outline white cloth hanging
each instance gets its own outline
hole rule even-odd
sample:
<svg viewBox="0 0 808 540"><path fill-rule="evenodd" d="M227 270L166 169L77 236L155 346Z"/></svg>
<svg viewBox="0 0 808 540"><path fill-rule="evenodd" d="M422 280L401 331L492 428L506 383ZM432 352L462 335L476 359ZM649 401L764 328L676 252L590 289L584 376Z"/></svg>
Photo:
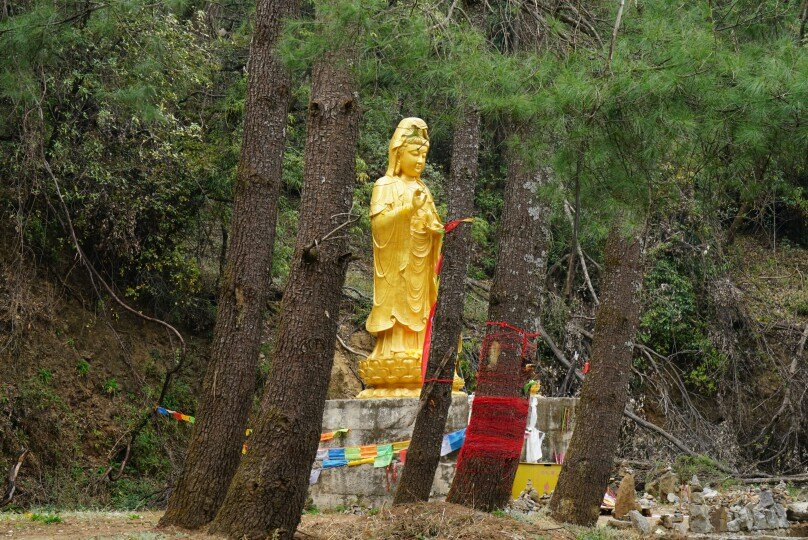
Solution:
<svg viewBox="0 0 808 540"><path fill-rule="evenodd" d="M529 399L529 413L526 430L526 462L531 463L538 463L542 458L542 445L545 433L536 428L538 412L537 414L538 400L539 396L535 395L531 395Z"/></svg>

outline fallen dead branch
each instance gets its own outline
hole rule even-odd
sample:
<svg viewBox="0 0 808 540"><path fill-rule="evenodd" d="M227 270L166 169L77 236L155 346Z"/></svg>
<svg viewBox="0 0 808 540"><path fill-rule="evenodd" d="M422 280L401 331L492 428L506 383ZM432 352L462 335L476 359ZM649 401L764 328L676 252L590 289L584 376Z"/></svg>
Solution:
<svg viewBox="0 0 808 540"><path fill-rule="evenodd" d="M669 361L671 359L662 355L650 348L642 344L634 343L633 347L642 354L657 373L663 377L668 377L674 381L684 403L690 412L690 424L696 423L705 424L704 419L691 400L681 375ZM662 386L653 383L652 379L639 376L653 385L662 398L670 402L667 390L667 384L663 383ZM671 435L670 441L682 451L688 454L689 450L682 442ZM594 334L579 327L573 327L576 331L590 340L594 338ZM647 423L644 427L661 435L665 436L655 424ZM734 474L730 469L722 471L730 474ZM668 415L672 413L673 409L667 408ZM664 362L658 363L655 358ZM636 419L631 419L641 425ZM634 373L640 375L635 369Z"/></svg>
<svg viewBox="0 0 808 540"><path fill-rule="evenodd" d="M682 452L692 457L696 457L701 455L689 448L680 440L660 427L639 417L626 407L623 414L644 429L651 431L661 436L667 440ZM544 330L540 322L537 321L537 328L540 333L560 363L569 369L573 369L572 364L564 355L554 342ZM715 466L721 471L734 476L737 475L737 471L723 465L715 460ZM583 381L584 377L583 373L579 370L575 368L574 373L579 380Z"/></svg>
<svg viewBox="0 0 808 540"><path fill-rule="evenodd" d="M2 500L0 500L0 508L6 506L12 501L16 488L16 479L20 468L25 458L28 453L28 449L23 449L16 461L11 466L9 471L6 489Z"/></svg>
<svg viewBox="0 0 808 540"><path fill-rule="evenodd" d="M797 475L792 475L768 477L744 478L740 479L741 482L745 484L778 484L782 482L785 483L808 483L808 474L801 474Z"/></svg>
<svg viewBox="0 0 808 540"><path fill-rule="evenodd" d="M357 356L361 358L368 356L360 351L351 347L337 334L336 337L338 342L340 346L348 352ZM348 366L350 371L356 378L360 383L362 389L364 390L365 386L364 382L357 372L353 366L349 362Z"/></svg>

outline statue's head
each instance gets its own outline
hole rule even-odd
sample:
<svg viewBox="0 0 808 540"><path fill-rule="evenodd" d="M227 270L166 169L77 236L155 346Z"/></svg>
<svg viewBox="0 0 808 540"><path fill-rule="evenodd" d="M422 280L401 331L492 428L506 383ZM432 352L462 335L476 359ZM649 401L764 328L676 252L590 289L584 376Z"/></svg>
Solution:
<svg viewBox="0 0 808 540"><path fill-rule="evenodd" d="M429 147L428 126L421 118L404 118L398 125L389 143L387 176L399 176L402 172L410 176L419 176L423 168Z"/></svg>

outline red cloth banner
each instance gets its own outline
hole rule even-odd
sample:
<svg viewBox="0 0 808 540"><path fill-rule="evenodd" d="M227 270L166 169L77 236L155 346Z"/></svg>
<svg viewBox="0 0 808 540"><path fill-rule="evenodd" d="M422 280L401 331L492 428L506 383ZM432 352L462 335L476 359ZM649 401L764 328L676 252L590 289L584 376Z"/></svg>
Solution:
<svg viewBox="0 0 808 540"><path fill-rule="evenodd" d="M495 460L519 459L524 441L524 432L529 406L526 398L478 396L474 398L472 419L466 431L466 439L463 445L458 458L457 469L461 470L464 460L479 457Z"/></svg>

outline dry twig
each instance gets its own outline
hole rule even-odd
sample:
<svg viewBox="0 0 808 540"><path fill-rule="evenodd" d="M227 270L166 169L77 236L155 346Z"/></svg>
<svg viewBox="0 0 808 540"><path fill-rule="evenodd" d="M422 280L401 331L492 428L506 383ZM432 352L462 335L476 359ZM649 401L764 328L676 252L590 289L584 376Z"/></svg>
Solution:
<svg viewBox="0 0 808 540"><path fill-rule="evenodd" d="M0 508L7 505L12 501L16 488L16 478L20 468L29 450L24 448L16 460L12 465L9 470L7 485L3 498L0 501Z"/></svg>

